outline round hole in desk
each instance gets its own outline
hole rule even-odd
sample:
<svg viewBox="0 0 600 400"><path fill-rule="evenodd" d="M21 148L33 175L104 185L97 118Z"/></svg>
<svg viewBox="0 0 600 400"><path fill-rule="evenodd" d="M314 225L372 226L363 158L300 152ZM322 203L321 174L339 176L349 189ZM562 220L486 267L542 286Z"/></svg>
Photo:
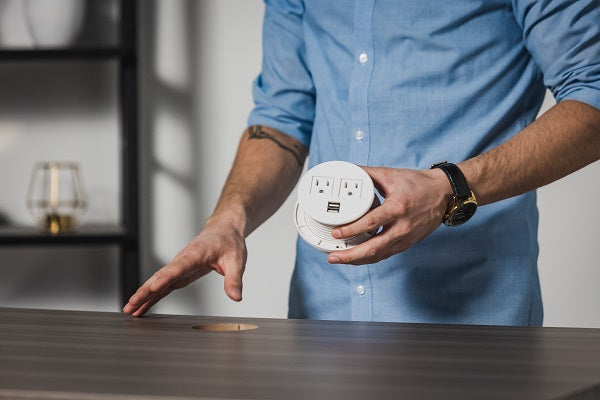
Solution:
<svg viewBox="0 0 600 400"><path fill-rule="evenodd" d="M193 330L194 329L205 331L216 331L220 332L227 331L244 331L256 329L259 327L253 324L233 323L214 323L212 324L205 324L193 326Z"/></svg>

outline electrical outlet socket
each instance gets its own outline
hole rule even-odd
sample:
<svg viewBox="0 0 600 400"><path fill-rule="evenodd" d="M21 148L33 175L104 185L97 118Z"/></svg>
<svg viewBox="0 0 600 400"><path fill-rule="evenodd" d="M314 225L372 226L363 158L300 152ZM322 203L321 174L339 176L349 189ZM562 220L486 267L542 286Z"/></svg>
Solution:
<svg viewBox="0 0 600 400"><path fill-rule="evenodd" d="M333 178L331 177L313 176L311 181L311 185L310 192L312 196L321 196L328 197L332 195L333 185Z"/></svg>
<svg viewBox="0 0 600 400"><path fill-rule="evenodd" d="M352 199L358 196L359 197L361 196L362 184L362 180L352 179L341 179L340 185L339 198L342 199L349 198L347 199Z"/></svg>
<svg viewBox="0 0 600 400"><path fill-rule="evenodd" d="M370 177L363 169L356 165L345 161L329 161L317 165L307 171L298 184L298 200L294 214L296 226L303 239L315 247L325 252L353 247L371 237L373 233L360 235L354 238L343 240L336 239L331 236L331 231L333 227L349 223L356 220L368 212L376 199L374 186Z"/></svg>

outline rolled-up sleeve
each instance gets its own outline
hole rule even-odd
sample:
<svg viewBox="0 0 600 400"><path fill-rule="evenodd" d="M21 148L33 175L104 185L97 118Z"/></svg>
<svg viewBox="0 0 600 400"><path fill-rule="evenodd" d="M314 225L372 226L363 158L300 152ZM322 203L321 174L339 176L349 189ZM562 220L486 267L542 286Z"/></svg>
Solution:
<svg viewBox="0 0 600 400"><path fill-rule="evenodd" d="M543 73L545 85L550 89L558 102L569 99L583 102L600 109L600 1L596 0L513 0L513 7L518 23L522 26L524 43Z"/></svg>
<svg viewBox="0 0 600 400"><path fill-rule="evenodd" d="M263 55L262 70L254 82L252 90L255 106L250 115L248 121L249 125L263 125L271 127L295 138L308 147L311 135L315 110L315 89L309 69L307 65L302 22L304 10L301 0L265 0L265 12L263 30Z"/></svg>

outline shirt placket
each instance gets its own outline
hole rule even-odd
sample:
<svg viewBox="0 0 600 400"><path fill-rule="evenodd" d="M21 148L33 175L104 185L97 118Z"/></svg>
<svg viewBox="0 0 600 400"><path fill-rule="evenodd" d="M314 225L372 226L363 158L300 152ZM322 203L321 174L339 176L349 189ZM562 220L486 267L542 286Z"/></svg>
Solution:
<svg viewBox="0 0 600 400"><path fill-rule="evenodd" d="M349 111L352 123L350 132L346 133L350 143L349 161L361 165L368 164L371 141L371 131L369 123L368 94L369 86L374 64L374 59L372 29L372 22L375 0L364 0L356 2L354 18L354 32L355 38L354 61L349 90ZM371 282L367 266L361 266L352 270L348 275L351 300L351 319L367 321L372 319L372 291Z"/></svg>
<svg viewBox="0 0 600 400"><path fill-rule="evenodd" d="M373 301L371 281L369 271L369 266L365 265L366 266L350 267L355 269L351 274L349 291L351 291L351 318L355 321L372 321L372 303Z"/></svg>
<svg viewBox="0 0 600 400"><path fill-rule="evenodd" d="M371 141L371 131L369 121L368 92L375 59L374 58L372 28L372 23L375 0L356 1L354 20L355 44L356 42L354 63L349 90L349 111L351 115L352 126L348 136L351 143L349 161L363 165L368 164Z"/></svg>

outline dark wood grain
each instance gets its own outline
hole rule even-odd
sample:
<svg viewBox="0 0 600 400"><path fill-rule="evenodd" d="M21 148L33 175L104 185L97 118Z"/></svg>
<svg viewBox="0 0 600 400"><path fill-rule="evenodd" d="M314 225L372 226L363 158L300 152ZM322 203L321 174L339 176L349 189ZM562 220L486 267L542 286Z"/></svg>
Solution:
<svg viewBox="0 0 600 400"><path fill-rule="evenodd" d="M136 319L119 313L109 313L0 309L0 398L71 399L211 398L220 399L596 399L600 392L600 330L586 329L490 327L259 319L158 315ZM237 323L258 325L258 329L232 332L206 331L191 328L206 323Z"/></svg>

